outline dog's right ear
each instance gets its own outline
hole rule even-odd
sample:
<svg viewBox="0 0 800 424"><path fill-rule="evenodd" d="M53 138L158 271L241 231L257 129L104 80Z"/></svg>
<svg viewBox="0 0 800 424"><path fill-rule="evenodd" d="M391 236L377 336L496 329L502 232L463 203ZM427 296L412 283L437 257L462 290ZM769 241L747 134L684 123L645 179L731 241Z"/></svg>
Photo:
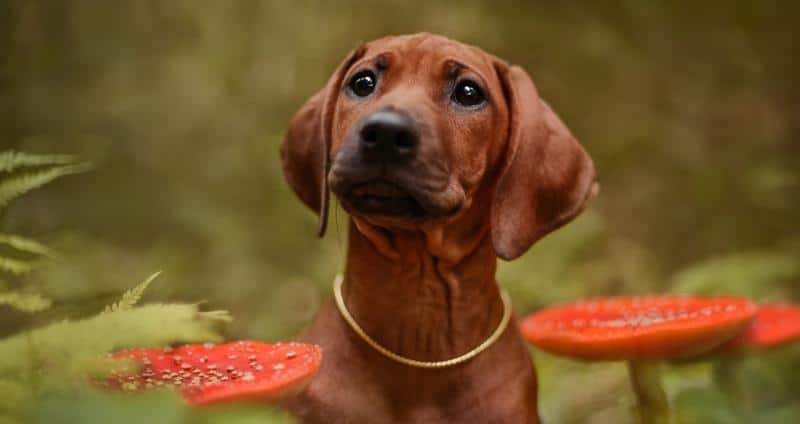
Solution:
<svg viewBox="0 0 800 424"><path fill-rule="evenodd" d="M327 179L331 141L331 131L335 106L342 88L342 81L350 66L363 55L365 48L362 46L350 52L328 81L325 87L310 98L293 117L282 141L280 151L282 166L285 177L296 194L305 204L319 215L318 236L323 237L327 224L329 195Z"/></svg>
<svg viewBox="0 0 800 424"><path fill-rule="evenodd" d="M547 103L541 99L529 75L521 68L496 61L495 66L501 82L509 109L509 131L505 157L494 195L491 216L492 238L495 250L499 257L509 260L519 257L535 242L545 235L574 219L598 192L595 169L591 158Z"/></svg>

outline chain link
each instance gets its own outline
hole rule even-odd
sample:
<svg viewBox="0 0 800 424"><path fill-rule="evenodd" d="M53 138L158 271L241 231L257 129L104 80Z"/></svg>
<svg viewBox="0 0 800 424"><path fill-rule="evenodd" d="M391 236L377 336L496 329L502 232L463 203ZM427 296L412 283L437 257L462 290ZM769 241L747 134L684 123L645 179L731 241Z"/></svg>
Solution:
<svg viewBox="0 0 800 424"><path fill-rule="evenodd" d="M341 315L353 330L357 334L368 344L377 351L388 358L392 360L409 366L421 368L442 368L456 365L468 361L488 348L497 341L509 324L511 316L511 303L508 293L504 290L500 293L504 309L502 318L494 332L485 340L480 344L471 350L457 357L446 360L426 362L407 358L397 354L382 346L368 335L358 324L347 309L341 291L341 287L343 283L343 275L337 275L333 286L335 301Z"/></svg>

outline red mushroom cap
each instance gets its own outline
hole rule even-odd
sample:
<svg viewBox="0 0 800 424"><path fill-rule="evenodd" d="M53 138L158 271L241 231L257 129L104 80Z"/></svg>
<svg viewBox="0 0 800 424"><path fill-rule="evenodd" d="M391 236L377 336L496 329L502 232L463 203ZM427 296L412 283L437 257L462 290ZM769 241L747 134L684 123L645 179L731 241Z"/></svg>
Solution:
<svg viewBox="0 0 800 424"><path fill-rule="evenodd" d="M294 393L304 386L317 372L321 363L321 349L315 345L299 343L279 343L273 344L251 341L240 341L231 343L215 345L210 343L197 345L187 345L176 348L154 349L134 349L117 352L112 357L119 359L131 359L144 365L136 374L112 373L109 384L128 390L137 390L161 387L180 387L183 396L189 404L198 405L241 400L271 400Z"/></svg>
<svg viewBox="0 0 800 424"><path fill-rule="evenodd" d="M736 337L724 345L719 349L726 351L766 348L770 348L794 341L800 340L800 306L792 305L773 305L760 306L752 323Z"/></svg>
<svg viewBox="0 0 800 424"><path fill-rule="evenodd" d="M523 335L532 343L546 351L567 356L585 359L618 360L657 359L673 359L695 355L715 348L735 335L752 320L757 307L747 300L738 298L696 298L677 296L649 296L645 297L625 297L589 300L545 309L524 319L521 324Z"/></svg>

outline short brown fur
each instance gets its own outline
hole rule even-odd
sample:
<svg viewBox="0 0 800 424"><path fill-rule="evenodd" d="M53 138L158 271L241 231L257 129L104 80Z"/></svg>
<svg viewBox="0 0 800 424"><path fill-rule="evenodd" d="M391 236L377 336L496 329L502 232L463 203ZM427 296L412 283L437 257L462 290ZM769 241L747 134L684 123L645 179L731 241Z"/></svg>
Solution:
<svg viewBox="0 0 800 424"><path fill-rule="evenodd" d="M540 97L526 72L478 49L430 33L379 39L352 50L322 90L311 98L293 118L280 150L287 180L305 204L320 214L320 230L324 232L329 186L351 216L343 292L348 309L368 334L384 346L401 355L424 361L445 360L465 353L486 339L499 323L503 310L495 275L497 257L513 259L524 253L535 241L577 216L597 190L593 162L552 110ZM443 369L419 369L393 362L373 350L348 327L331 300L324 304L303 339L323 346L324 360L320 373L306 390L286 405L304 423L538 423L536 372L514 321L493 346L466 363ZM388 173L393 182L409 191L426 212L422 218L363 213L349 204L347 194L352 185L380 175L367 164L357 161L355 130L364 117L378 110L398 110L414 119L420 140L414 159ZM472 111L453 106L448 94L455 74L479 81L486 93L487 105ZM354 100L343 87L360 69L379 67L380 81L372 97Z"/></svg>

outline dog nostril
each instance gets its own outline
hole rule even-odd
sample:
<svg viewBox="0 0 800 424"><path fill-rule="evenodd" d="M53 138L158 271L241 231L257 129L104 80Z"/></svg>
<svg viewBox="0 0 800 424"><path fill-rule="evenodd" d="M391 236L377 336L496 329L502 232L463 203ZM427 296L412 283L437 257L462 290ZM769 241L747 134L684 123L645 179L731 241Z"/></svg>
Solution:
<svg viewBox="0 0 800 424"><path fill-rule="evenodd" d="M369 145L373 145L377 142L378 136L378 132L376 128L370 124L362 129L361 134L362 141Z"/></svg>
<svg viewBox="0 0 800 424"><path fill-rule="evenodd" d="M400 131L402 132L397 133L394 142L395 146L400 149L407 150L413 148L414 146L413 134L409 132L405 131Z"/></svg>
<svg viewBox="0 0 800 424"><path fill-rule="evenodd" d="M377 155L385 159L406 157L413 154L418 141L413 121L405 115L394 111L378 111L369 116L360 131L359 137L363 149L373 156Z"/></svg>

